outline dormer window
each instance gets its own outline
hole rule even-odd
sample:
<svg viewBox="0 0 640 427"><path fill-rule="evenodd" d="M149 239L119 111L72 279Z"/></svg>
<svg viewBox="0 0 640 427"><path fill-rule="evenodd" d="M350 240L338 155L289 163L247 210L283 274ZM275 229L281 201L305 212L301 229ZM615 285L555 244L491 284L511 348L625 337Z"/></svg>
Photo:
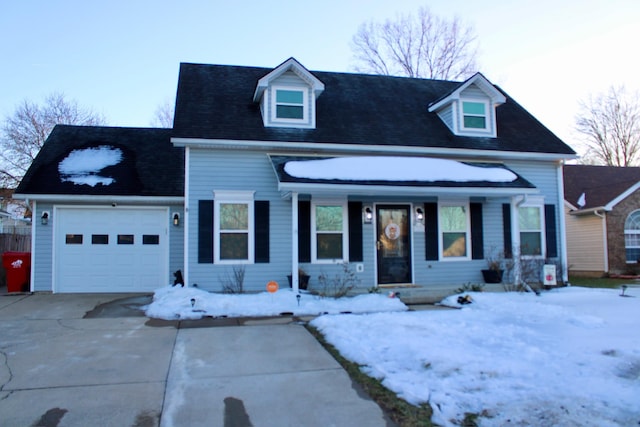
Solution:
<svg viewBox="0 0 640 427"><path fill-rule="evenodd" d="M455 89L429 105L428 111L437 115L455 135L477 137L497 137L496 108L506 102L506 97L481 74L477 73L461 84Z"/></svg>
<svg viewBox="0 0 640 427"><path fill-rule="evenodd" d="M304 120L305 116L304 105L305 91L301 90L283 89L275 88L275 120L285 119L286 120Z"/></svg>
<svg viewBox="0 0 640 427"><path fill-rule="evenodd" d="M487 119L488 103L484 102L468 101L462 101L462 115L463 119L462 124L463 129L468 130L483 130L487 129Z"/></svg>
<svg viewBox="0 0 640 427"><path fill-rule="evenodd" d="M324 84L292 57L267 74L259 80L253 98L255 102L259 103L263 121L265 127L280 127L313 129L316 125L316 100L324 90Z"/></svg>

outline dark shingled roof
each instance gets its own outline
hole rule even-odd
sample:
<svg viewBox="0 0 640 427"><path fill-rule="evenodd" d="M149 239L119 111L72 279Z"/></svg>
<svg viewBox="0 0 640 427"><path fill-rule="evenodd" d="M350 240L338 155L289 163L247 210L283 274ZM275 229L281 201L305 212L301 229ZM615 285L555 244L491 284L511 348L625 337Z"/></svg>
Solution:
<svg viewBox="0 0 640 427"><path fill-rule="evenodd" d="M581 195L585 192L586 205L580 209L587 209L601 207L606 205L619 196L631 187L640 181L640 167L632 167L596 166L588 165L565 165L563 169L565 200L578 208L578 201Z"/></svg>
<svg viewBox="0 0 640 427"><path fill-rule="evenodd" d="M132 128L56 125L18 187L15 193L28 194L112 195L135 196L176 196L180 197L184 195L184 149L174 147L170 140L172 129ZM94 186L76 184L63 180L58 169L58 164L74 150L107 146L121 149L124 158L118 164L101 169L100 175L114 178L114 183L107 185L98 184Z"/></svg>
<svg viewBox="0 0 640 427"><path fill-rule="evenodd" d="M259 105L252 100L259 79L273 70L268 68L191 64L183 63L180 67L173 136L179 138L191 138L299 142L337 143L493 150L574 155L574 151L507 95L507 102L497 108L498 138L463 137L454 135L435 113L428 113L429 104L456 89L462 83L446 81L413 78L327 72L311 72L325 84L325 90L316 101L316 129L267 128L263 125Z"/></svg>

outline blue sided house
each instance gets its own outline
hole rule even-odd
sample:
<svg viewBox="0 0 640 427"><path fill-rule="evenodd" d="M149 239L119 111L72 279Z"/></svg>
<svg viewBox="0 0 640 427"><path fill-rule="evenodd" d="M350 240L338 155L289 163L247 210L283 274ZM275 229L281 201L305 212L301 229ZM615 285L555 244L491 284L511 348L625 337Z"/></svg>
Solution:
<svg viewBox="0 0 640 427"><path fill-rule="evenodd" d="M468 283L481 283L487 257L498 251L510 260L537 259L566 267L563 208L563 164L576 153L499 88L479 73L462 82L384 76L310 71L292 57L274 68L181 64L173 129L159 129L59 126L54 129L16 192L34 206L31 290L61 292L147 292L174 282L174 272L180 269L186 285L219 292L232 273L243 270L245 291L262 291L271 280L286 288L288 274L295 289L300 286L297 270L302 269L311 277L309 286L314 287L320 274L335 276L346 268L355 273L362 287L413 285L424 289L452 289Z"/></svg>

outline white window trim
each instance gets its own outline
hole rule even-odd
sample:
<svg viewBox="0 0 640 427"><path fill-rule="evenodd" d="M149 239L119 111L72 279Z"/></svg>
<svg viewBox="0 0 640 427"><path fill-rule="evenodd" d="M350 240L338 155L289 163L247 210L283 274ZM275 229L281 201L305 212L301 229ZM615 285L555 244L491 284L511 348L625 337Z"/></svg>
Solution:
<svg viewBox="0 0 640 427"><path fill-rule="evenodd" d="M310 117L309 88L305 86L296 86L274 85L270 89L270 108L271 112L270 117L272 124L305 125L309 126L311 122L309 118ZM303 115L302 119L286 118L277 118L277 90L300 91L303 95L303 100L302 104L303 110Z"/></svg>
<svg viewBox="0 0 640 427"><path fill-rule="evenodd" d="M493 128L493 116L490 109L491 105L487 99L473 98L461 98L458 103L459 105L458 109L459 113L459 124L461 132L478 133L490 133ZM464 122L464 102L477 103L484 104L485 108L485 128L473 128L465 127ZM473 114L472 116L476 117L480 117L480 115Z"/></svg>
<svg viewBox="0 0 640 427"><path fill-rule="evenodd" d="M312 200L311 207L311 262L317 264L334 264L337 262L348 262L349 247L348 224L348 205L347 200L342 199L338 200L334 199L318 199ZM317 259L317 242L316 219L316 206L342 206L342 245L343 251L342 258L338 259Z"/></svg>
<svg viewBox="0 0 640 427"><path fill-rule="evenodd" d="M547 253L546 242L546 224L545 219L544 198L542 197L530 196L525 199L520 198L520 201L516 201L516 216L514 221L517 234L517 249L522 259L544 259ZM530 207L538 208L540 215L540 225L541 255L525 255L521 253L521 248L522 244L521 239L521 232L519 222L519 209L525 207L532 208Z"/></svg>
<svg viewBox="0 0 640 427"><path fill-rule="evenodd" d="M214 192L214 263L230 265L237 264L254 264L254 259L255 238L254 231L254 191L235 191L219 190ZM220 205L229 203L248 204L248 259L239 260L226 260L220 258Z"/></svg>
<svg viewBox="0 0 640 427"><path fill-rule="evenodd" d="M469 200L444 200L438 202L438 237L439 259L441 261L450 262L471 260L471 230L470 207ZM443 236L444 231L443 229L441 219L441 207L458 207L461 206L465 209L466 228L465 233L466 255L462 257L444 257Z"/></svg>

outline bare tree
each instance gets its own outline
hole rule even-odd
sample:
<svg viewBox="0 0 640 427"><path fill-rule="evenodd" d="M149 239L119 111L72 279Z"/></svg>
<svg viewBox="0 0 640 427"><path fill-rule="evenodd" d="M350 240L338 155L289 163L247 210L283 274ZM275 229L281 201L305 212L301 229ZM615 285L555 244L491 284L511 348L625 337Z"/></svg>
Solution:
<svg viewBox="0 0 640 427"><path fill-rule="evenodd" d="M167 99L157 107L155 111L154 116L150 125L162 128L172 128L173 124L175 105L175 101Z"/></svg>
<svg viewBox="0 0 640 427"><path fill-rule="evenodd" d="M587 162L615 166L627 166L638 165L640 158L640 96L637 92L631 93L627 92L624 87L615 87L611 86L607 93L590 96L588 100L580 103L580 112L576 119L576 130L584 136L583 142L586 148L585 158Z"/></svg>
<svg viewBox="0 0 640 427"><path fill-rule="evenodd" d="M477 71L476 57L477 53L476 35L472 27L466 26L456 17L449 21L433 15L427 7L421 7L416 14L398 15L395 20L388 19L383 23L369 21L362 24L352 39L351 47L356 64L355 69L360 72L371 72L377 74L451 80L464 79Z"/></svg>
<svg viewBox="0 0 640 427"><path fill-rule="evenodd" d="M19 183L48 136L56 124L89 125L100 125L105 123L104 117L87 108L80 107L76 101L66 99L63 93L53 93L47 97L42 105L25 100L17 106L13 114L6 117L0 130L0 185L7 188L15 188Z"/></svg>

